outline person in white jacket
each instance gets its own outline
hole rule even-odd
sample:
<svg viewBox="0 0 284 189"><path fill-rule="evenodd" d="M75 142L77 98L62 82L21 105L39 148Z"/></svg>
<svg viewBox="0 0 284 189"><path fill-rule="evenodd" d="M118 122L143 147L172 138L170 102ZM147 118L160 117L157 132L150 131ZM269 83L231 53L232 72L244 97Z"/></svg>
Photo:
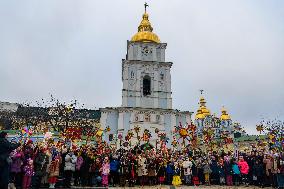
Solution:
<svg viewBox="0 0 284 189"><path fill-rule="evenodd" d="M67 154L65 158L65 165L64 169L65 177L65 187L70 188L71 186L71 182L72 176L75 171L76 164L77 160L77 158L72 151L68 153Z"/></svg>
<svg viewBox="0 0 284 189"><path fill-rule="evenodd" d="M190 161L188 157L186 157L186 158L183 162L182 164L184 173L184 177L185 183L186 185L190 185L191 183L192 169L192 165L193 165L191 161Z"/></svg>

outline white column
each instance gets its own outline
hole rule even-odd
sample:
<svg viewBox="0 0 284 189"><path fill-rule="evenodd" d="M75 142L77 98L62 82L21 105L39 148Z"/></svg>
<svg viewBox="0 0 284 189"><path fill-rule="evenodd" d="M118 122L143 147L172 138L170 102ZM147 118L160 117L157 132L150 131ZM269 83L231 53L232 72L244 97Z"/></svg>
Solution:
<svg viewBox="0 0 284 189"><path fill-rule="evenodd" d="M171 117L171 131L173 131L176 125L176 120L177 118L174 112L173 114L172 112Z"/></svg>
<svg viewBox="0 0 284 189"><path fill-rule="evenodd" d="M137 74L136 78L137 76L136 80L137 78L136 83L136 92L137 90L136 95L136 107L140 107L141 105L141 95L140 97L141 93L141 68L140 66L142 65L137 65L136 70L137 70Z"/></svg>
<svg viewBox="0 0 284 189"><path fill-rule="evenodd" d="M100 119L100 123L102 128L105 129L106 128L106 124L108 113L109 112L105 112L103 111Z"/></svg>
<svg viewBox="0 0 284 189"><path fill-rule="evenodd" d="M123 128L124 130L123 123L123 112L120 112L119 110L118 123L118 128L117 137L119 134L123 134L122 135L124 138L123 133ZM120 141L118 138L117 143L117 149L120 148Z"/></svg>
<svg viewBox="0 0 284 189"><path fill-rule="evenodd" d="M166 91L168 92L167 95L167 105L169 109L172 109L172 105L171 90L171 78L170 67L166 69L166 76L167 86L166 84L167 88Z"/></svg>
<svg viewBox="0 0 284 189"><path fill-rule="evenodd" d="M118 130L119 132L124 129L124 125L123 123L124 119L123 121L123 115L124 113L123 112L119 112L118 121Z"/></svg>
<svg viewBox="0 0 284 189"><path fill-rule="evenodd" d="M159 91L159 87L158 83L159 77L159 70L155 71L157 69L156 67L158 66L153 66L154 74L153 83L154 87L153 85L153 89L155 92L153 94L154 100L153 98L154 102L154 108L159 108L159 100L158 95L159 95L157 91Z"/></svg>

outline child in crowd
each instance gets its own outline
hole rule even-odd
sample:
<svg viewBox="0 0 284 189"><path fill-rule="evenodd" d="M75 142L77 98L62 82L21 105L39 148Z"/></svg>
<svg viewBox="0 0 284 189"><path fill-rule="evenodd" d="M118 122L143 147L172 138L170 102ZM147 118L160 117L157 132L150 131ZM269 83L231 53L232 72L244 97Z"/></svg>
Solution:
<svg viewBox="0 0 284 189"><path fill-rule="evenodd" d="M239 184L240 180L240 173L241 175L239 168L238 164L237 164L236 160L233 160L232 171L233 169L233 181L235 186L239 186L240 182Z"/></svg>
<svg viewBox="0 0 284 189"><path fill-rule="evenodd" d="M55 185L57 181L57 177L59 176L59 170L60 160L60 156L58 154L54 154L52 157L52 160L49 167L49 179L48 177L49 188L55 188Z"/></svg>
<svg viewBox="0 0 284 189"><path fill-rule="evenodd" d="M107 157L106 156L102 165L102 185L103 187L107 187L108 186L108 182L110 171L110 167L109 158Z"/></svg>
<svg viewBox="0 0 284 189"><path fill-rule="evenodd" d="M27 166L26 164L23 169L24 173L22 187L22 189L28 189L30 188L32 176L34 175L34 168L33 161L30 157L27 162Z"/></svg>
<svg viewBox="0 0 284 189"><path fill-rule="evenodd" d="M172 183L174 186L178 186L182 184L180 176L181 172L177 161L176 163L175 161L174 166L174 171Z"/></svg>
<svg viewBox="0 0 284 189"><path fill-rule="evenodd" d="M209 164L208 160L205 160L205 165L203 167L203 171L205 179L205 183L206 185L210 185L210 175L212 172L212 171Z"/></svg>

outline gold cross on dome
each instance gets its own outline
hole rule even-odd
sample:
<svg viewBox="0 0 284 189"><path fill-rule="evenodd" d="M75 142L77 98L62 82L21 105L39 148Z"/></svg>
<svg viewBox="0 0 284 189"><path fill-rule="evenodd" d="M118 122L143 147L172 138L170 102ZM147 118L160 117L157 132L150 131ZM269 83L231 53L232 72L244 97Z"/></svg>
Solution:
<svg viewBox="0 0 284 189"><path fill-rule="evenodd" d="M204 90L202 89L200 89L201 96L203 94Z"/></svg>

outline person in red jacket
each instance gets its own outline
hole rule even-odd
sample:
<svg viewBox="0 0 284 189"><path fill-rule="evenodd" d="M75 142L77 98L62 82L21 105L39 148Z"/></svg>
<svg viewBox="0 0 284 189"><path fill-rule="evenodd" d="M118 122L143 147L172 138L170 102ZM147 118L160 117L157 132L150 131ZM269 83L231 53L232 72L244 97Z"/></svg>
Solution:
<svg viewBox="0 0 284 189"><path fill-rule="evenodd" d="M240 169L241 177L244 184L247 185L249 184L248 180L248 176L247 178L249 171L249 167L248 163L244 160L243 156L239 156L239 160L238 165Z"/></svg>

